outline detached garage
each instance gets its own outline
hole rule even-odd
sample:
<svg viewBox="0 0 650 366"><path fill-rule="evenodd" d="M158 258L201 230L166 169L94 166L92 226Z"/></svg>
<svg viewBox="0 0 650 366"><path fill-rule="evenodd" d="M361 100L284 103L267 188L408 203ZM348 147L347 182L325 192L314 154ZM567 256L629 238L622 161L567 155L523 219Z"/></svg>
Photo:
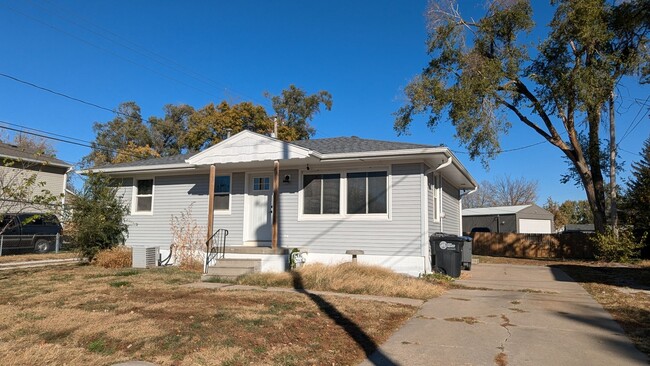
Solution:
<svg viewBox="0 0 650 366"><path fill-rule="evenodd" d="M505 206L482 208L465 209L462 211L463 221L463 233L469 233L475 231L508 233L506 232L519 233L536 233L547 234L555 232L552 213L534 204L529 205Z"/></svg>

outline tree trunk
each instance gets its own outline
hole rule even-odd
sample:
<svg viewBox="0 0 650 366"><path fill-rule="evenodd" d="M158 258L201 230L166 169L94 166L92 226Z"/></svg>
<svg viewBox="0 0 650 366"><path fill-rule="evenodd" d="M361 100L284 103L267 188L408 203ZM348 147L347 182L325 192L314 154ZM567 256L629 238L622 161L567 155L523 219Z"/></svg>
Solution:
<svg viewBox="0 0 650 366"><path fill-rule="evenodd" d="M601 116L601 105L597 105L587 109L587 118L589 126L588 155L588 159L589 169L591 173L591 179L593 186L593 198L589 198L588 192L588 198L594 217L594 222L596 233L604 233L606 224L605 186L602 171L602 167L600 159L600 152L599 127Z"/></svg>
<svg viewBox="0 0 650 366"><path fill-rule="evenodd" d="M614 100L614 93L612 92L609 98L609 108L610 130L610 202L610 223L614 234L618 239L618 226L617 203L616 171L616 154L615 123Z"/></svg>

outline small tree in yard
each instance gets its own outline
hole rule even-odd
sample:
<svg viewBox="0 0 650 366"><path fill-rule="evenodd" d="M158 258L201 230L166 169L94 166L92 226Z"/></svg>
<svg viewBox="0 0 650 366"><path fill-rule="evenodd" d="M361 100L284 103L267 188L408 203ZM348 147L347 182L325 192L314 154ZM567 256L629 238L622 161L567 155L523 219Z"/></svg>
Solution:
<svg viewBox="0 0 650 366"><path fill-rule="evenodd" d="M70 223L73 228L72 235L73 240L81 256L87 257L90 262L100 250L112 248L124 242L128 233L128 227L124 219L129 213L128 207L123 203L118 195L118 187L113 180L104 175L91 173L86 181L82 190L74 200L71 206L72 210Z"/></svg>
<svg viewBox="0 0 650 366"><path fill-rule="evenodd" d="M178 216L172 215L170 224L172 233L173 255L174 263L178 264L181 268L188 269L198 269L202 268L202 255L205 245L206 227L198 224L192 213L192 205L183 210Z"/></svg>

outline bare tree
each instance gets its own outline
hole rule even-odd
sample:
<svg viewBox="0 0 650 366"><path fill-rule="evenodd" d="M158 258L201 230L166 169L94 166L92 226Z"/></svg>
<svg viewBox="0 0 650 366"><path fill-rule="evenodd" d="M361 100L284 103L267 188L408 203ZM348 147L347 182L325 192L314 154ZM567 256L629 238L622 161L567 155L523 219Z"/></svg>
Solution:
<svg viewBox="0 0 650 366"><path fill-rule="evenodd" d="M529 180L524 177L516 178L511 178L508 174L495 179L493 182L485 181L481 182L478 189L475 193L465 197L463 203L463 208L472 208L502 206L522 205L534 203L538 197L538 182L533 180Z"/></svg>

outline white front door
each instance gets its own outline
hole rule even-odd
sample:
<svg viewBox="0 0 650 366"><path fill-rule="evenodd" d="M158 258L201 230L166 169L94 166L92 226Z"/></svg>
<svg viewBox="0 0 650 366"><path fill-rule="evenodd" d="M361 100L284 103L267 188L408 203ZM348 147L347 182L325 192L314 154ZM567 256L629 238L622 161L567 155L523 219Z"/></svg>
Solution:
<svg viewBox="0 0 650 366"><path fill-rule="evenodd" d="M249 244L258 245L267 245L271 242L272 236L272 174L253 174L249 175L248 184L248 195L246 211L246 240Z"/></svg>

